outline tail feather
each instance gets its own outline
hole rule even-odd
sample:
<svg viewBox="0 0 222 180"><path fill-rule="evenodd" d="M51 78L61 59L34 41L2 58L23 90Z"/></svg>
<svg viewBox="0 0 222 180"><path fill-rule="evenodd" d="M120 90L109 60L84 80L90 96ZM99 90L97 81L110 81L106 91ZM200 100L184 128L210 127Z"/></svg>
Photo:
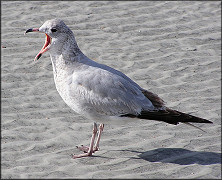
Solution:
<svg viewBox="0 0 222 180"><path fill-rule="evenodd" d="M182 123L187 123L191 122L196 123L212 123L211 121L201 118L188 114L184 113L174 110L167 108L165 110L151 111L143 111L138 115L126 114L128 115L123 115L121 116L136 117L142 119L146 119L153 120L162 121L167 123L176 125L181 122Z"/></svg>
<svg viewBox="0 0 222 180"><path fill-rule="evenodd" d="M201 118L188 114L184 113L174 110L170 109L166 107L166 109L165 110L149 111L143 111L138 115L127 114L122 116L135 117L143 119L148 119L152 120L163 121L167 123L176 125L181 122L181 123L185 123L189 124L189 122L198 123L212 123L211 121ZM155 94L151 92L146 90L142 90L142 92L152 103L156 108L159 108L164 107L164 101Z"/></svg>

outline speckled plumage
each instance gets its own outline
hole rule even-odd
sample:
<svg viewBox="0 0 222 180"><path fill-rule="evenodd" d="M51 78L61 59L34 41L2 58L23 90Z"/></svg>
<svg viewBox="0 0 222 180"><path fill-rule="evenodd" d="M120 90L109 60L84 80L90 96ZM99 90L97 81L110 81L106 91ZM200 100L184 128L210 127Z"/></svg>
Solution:
<svg viewBox="0 0 222 180"><path fill-rule="evenodd" d="M69 28L60 20L51 20L43 24L40 28L40 30L47 32L50 28L55 26L59 35L53 35L54 33L49 34L52 38L52 43L49 48L52 64L53 64L54 78L57 90L65 102L75 111L86 116L97 116L104 115L119 116L125 114L140 114L141 110L152 110L156 109L149 99L145 97L140 86L134 82L122 73L110 67L103 65L91 60L82 53L78 47L73 34Z"/></svg>
<svg viewBox="0 0 222 180"><path fill-rule="evenodd" d="M119 122L137 118L144 119L148 119L161 121L176 125L180 122L187 123L191 122L206 123L212 123L212 122L204 119L170 109L165 106L163 100L157 96L157 95L142 88L137 84L121 72L102 64L100 64L90 59L83 54L76 43L74 35L71 30L67 27L63 21L56 19L46 21L39 29L29 29L25 32L42 32L46 34L46 41L42 49L38 54L35 59L39 59L44 52L48 51L51 58L55 83L58 92L68 106L78 113L91 119L105 123L109 122L113 123L115 119ZM99 125L99 132L96 123L94 123L93 133L91 138L90 147L78 147L86 153L83 154L71 156L77 158L88 156L99 149L99 143L104 124ZM94 148L93 146L97 131L98 131L98 135Z"/></svg>
<svg viewBox="0 0 222 180"><path fill-rule="evenodd" d="M127 117L131 118L134 117L145 119L157 120L166 122L172 124L177 124L180 122L186 122L211 123L210 121L170 109L165 106L164 101L155 94L142 88L128 77L124 74L108 66L95 62L84 55L79 48L77 44L73 33L65 24L62 20L57 19L53 19L45 22L39 29L35 29L35 31L44 32L51 41L46 48L50 55L53 67L55 84L60 95L63 99L74 111L91 119L98 120L104 120L115 117L119 119ZM32 30L26 30L29 32Z"/></svg>

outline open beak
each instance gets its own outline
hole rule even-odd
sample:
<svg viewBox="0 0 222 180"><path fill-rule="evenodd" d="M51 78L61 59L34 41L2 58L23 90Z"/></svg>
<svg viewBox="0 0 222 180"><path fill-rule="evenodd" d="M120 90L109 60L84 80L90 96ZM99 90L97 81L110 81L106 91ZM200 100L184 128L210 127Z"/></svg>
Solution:
<svg viewBox="0 0 222 180"><path fill-rule="evenodd" d="M39 59L42 55L44 53L49 50L49 46L51 43L51 37L45 33L46 37L45 42L41 50L40 51L36 56L34 60L34 61ZM31 28L27 30L26 31L24 34L31 32L42 32L37 28Z"/></svg>

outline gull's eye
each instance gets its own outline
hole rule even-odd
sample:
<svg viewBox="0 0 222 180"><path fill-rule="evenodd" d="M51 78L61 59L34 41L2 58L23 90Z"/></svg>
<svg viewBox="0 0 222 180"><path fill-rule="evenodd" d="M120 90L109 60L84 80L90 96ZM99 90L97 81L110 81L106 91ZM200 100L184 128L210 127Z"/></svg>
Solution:
<svg viewBox="0 0 222 180"><path fill-rule="evenodd" d="M58 30L56 28L52 28L51 30L52 32L56 32Z"/></svg>

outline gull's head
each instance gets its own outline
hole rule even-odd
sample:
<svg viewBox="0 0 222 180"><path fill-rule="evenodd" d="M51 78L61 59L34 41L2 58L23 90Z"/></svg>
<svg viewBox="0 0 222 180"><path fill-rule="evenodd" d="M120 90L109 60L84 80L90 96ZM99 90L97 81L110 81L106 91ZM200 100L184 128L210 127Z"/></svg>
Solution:
<svg viewBox="0 0 222 180"><path fill-rule="evenodd" d="M67 39L69 35L73 35L71 30L67 27L63 21L58 19L47 20L40 28L31 28L26 31L25 34L29 32L38 32L45 33L46 36L45 43L40 51L35 58L35 60L38 60L42 55L44 53L49 50L54 49L61 49L63 44Z"/></svg>

